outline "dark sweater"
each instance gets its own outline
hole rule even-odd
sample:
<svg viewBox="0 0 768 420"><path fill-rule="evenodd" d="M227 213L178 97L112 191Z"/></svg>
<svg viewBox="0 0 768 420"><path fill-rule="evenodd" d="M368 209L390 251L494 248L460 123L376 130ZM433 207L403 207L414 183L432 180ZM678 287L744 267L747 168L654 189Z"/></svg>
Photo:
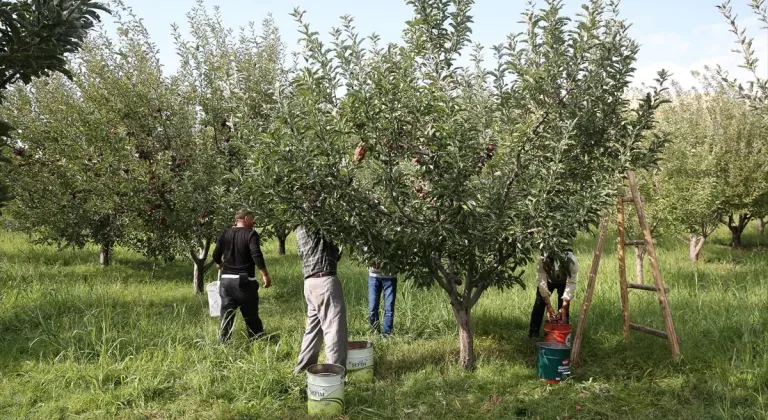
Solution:
<svg viewBox="0 0 768 420"><path fill-rule="evenodd" d="M214 262L218 264L223 264L222 274L236 274L246 273L251 278L255 277L255 268L264 269L266 265L260 246L260 241L258 233L254 230L243 227L234 227L226 229L217 240L216 248L213 255Z"/></svg>

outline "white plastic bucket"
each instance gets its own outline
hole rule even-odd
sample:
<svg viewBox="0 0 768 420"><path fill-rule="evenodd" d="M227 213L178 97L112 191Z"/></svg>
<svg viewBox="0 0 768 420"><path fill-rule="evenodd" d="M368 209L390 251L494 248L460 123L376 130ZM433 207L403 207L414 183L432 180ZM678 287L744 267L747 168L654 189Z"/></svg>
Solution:
<svg viewBox="0 0 768 420"><path fill-rule="evenodd" d="M344 407L344 382L345 368L339 365L331 364L317 364L310 366L307 370L307 379L308 413L311 415L331 415L343 413Z"/></svg>
<svg viewBox="0 0 768 420"><path fill-rule="evenodd" d="M209 309L211 317L220 317L221 299L219 293L219 289L220 281L218 280L210 283L206 286L208 297ZM219 280L221 275L219 271Z"/></svg>
<svg viewBox="0 0 768 420"><path fill-rule="evenodd" d="M347 377L357 382L373 382L374 378L374 350L372 342L364 341L349 341L347 347Z"/></svg>

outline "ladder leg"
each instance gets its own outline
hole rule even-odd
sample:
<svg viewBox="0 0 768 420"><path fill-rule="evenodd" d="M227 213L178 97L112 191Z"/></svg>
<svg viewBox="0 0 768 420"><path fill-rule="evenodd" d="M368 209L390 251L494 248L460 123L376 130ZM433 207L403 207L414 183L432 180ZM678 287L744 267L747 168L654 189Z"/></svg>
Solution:
<svg viewBox="0 0 768 420"><path fill-rule="evenodd" d="M635 204L640 225L642 229L646 245L649 260L651 264L651 269L657 289L659 303L662 311L667 332L670 349L674 360L679 360L680 356L679 340L674 327L672 319L670 306L666 294L651 234L647 222L633 171L628 171L627 174L631 191Z"/></svg>
<svg viewBox="0 0 768 420"><path fill-rule="evenodd" d="M617 251L619 271L621 304L623 323L623 331L625 340L630 341L629 305L628 286L626 276L625 251L625 235L624 200L620 193L620 197L617 201L617 228L618 232L617 245Z"/></svg>
<svg viewBox="0 0 768 420"><path fill-rule="evenodd" d="M608 216L605 216L601 223L599 238L596 247L589 276L587 288L578 322L576 333L572 344L571 355L571 364L578 364L579 355L588 314L594 292L597 274L605 240L608 222Z"/></svg>

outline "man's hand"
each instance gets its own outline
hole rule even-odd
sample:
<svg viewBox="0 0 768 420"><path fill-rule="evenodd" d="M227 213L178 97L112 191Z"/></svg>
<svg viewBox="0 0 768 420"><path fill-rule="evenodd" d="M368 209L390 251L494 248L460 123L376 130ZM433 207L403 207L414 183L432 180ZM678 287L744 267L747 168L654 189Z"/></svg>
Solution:
<svg viewBox="0 0 768 420"><path fill-rule="evenodd" d="M547 309L546 313L547 319L550 322L554 322L556 318L555 312L553 308L549 299L546 299L546 305Z"/></svg>
<svg viewBox="0 0 768 420"><path fill-rule="evenodd" d="M223 269L223 265L221 264L217 264L218 270L221 271Z"/></svg>
<svg viewBox="0 0 768 420"><path fill-rule="evenodd" d="M548 308L546 312L546 315L548 322L553 323L555 323L557 320L557 316L553 309L552 308Z"/></svg>
<svg viewBox="0 0 768 420"><path fill-rule="evenodd" d="M265 288L269 288L271 285L271 279L269 275L264 275L262 276L263 280L263 287Z"/></svg>
<svg viewBox="0 0 768 420"><path fill-rule="evenodd" d="M357 147L354 154L353 164L356 166L365 158L366 152L366 151L362 143L360 143Z"/></svg>

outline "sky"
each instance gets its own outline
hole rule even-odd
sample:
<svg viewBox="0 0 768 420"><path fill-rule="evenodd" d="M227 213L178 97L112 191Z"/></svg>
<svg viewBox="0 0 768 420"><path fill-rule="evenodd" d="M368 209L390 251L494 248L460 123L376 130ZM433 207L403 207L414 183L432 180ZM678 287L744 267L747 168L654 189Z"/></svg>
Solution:
<svg viewBox="0 0 768 420"><path fill-rule="evenodd" d="M630 34L641 44L634 84L652 83L657 71L663 68L673 73L673 78L685 87L695 86L696 81L690 72L719 64L741 80L750 80L749 74L738 68L742 56L733 52L735 36L715 6L724 0L623 0L621 10L624 18L632 24ZM260 23L270 12L274 18L289 51L297 51L298 27L289 15L295 6L307 11L305 17L315 30L325 35L333 27L339 25L339 17L346 14L353 16L358 30L365 35L376 32L385 42L398 41L406 20L412 17L411 8L402 0L271 0L206 0L205 5L210 8L219 6L225 26L237 29L251 22ZM159 49L165 73L172 74L178 65L170 26L176 22L186 34L186 14L195 4L196 0L123 0L141 18ZM525 0L476 0L472 12L474 19L472 40L488 47L503 42L507 34L521 30L520 19L526 5ZM747 34L755 39L754 47L760 60L760 74L768 78L768 29L761 29L758 21L747 5L750 0L732 0L733 11L738 14L738 24L748 27ZM586 0L564 0L566 13L573 17ZM114 31L114 24L106 22L107 31Z"/></svg>

